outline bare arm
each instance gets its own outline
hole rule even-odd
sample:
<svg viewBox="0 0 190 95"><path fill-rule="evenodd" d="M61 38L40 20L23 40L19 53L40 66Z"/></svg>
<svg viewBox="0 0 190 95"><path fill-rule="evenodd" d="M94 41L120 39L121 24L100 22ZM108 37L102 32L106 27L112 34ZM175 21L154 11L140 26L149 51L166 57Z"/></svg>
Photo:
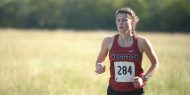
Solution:
<svg viewBox="0 0 190 95"><path fill-rule="evenodd" d="M145 75L141 78L137 76L138 77L134 77L135 81L133 83L136 88L138 88L142 86L143 86L143 80L144 82L147 81L147 77L148 78L153 75L153 74L157 67L158 69L159 65L158 59L156 55L155 51L154 51L152 46L148 39L144 38L140 38L139 47L141 48L139 48L141 52L145 52L145 53L148 57L149 61L150 59L151 65Z"/></svg>
<svg viewBox="0 0 190 95"><path fill-rule="evenodd" d="M144 40L144 46L143 44L145 53L146 54L151 63L151 65L147 72L146 72L145 76L149 77L153 75L154 71L159 67L159 64L158 59L154 50L149 40L147 39Z"/></svg>
<svg viewBox="0 0 190 95"><path fill-rule="evenodd" d="M109 42L109 38L105 38L102 43L100 52L99 53L98 57L96 61L96 72L100 74L104 72L105 72L105 66L104 68L103 62L105 59L108 53L109 48L108 50Z"/></svg>

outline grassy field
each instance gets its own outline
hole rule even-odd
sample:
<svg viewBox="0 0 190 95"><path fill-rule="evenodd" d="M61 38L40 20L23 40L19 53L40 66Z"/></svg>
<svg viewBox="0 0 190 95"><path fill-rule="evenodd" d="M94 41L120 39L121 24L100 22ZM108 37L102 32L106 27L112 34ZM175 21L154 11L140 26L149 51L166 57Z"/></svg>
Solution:
<svg viewBox="0 0 190 95"><path fill-rule="evenodd" d="M5 30L1 29L0 32L0 95L106 95L106 91L108 83L109 75L109 62L107 58L105 62L107 69L104 74L98 75L94 72L95 70L95 63L100 47L102 41L104 37L113 35L118 32L95 31L91 32L88 31L84 32L82 31L78 32L69 30L53 30L53 32L49 30L21 30L7 29ZM181 34L177 33L173 34L165 33L148 33L140 33L138 34L149 38L158 56L160 63L160 67L154 76L150 78L146 87L145 86L146 95L189 95L190 93L189 87L190 83L190 34ZM150 62L148 61L146 56L144 56L143 67L146 71L149 66Z"/></svg>

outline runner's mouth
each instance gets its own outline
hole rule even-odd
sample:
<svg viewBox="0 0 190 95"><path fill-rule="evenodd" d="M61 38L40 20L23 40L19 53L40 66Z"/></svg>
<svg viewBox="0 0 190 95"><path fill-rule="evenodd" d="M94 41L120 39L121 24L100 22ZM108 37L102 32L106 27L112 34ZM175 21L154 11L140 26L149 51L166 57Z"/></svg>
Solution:
<svg viewBox="0 0 190 95"><path fill-rule="evenodd" d="M124 26L119 26L119 29L122 29L123 27Z"/></svg>

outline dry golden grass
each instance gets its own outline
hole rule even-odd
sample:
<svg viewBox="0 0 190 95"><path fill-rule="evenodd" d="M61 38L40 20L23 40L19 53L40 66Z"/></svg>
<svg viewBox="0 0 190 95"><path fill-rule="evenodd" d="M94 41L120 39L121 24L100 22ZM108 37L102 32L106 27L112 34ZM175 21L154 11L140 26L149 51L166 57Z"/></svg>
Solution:
<svg viewBox="0 0 190 95"><path fill-rule="evenodd" d="M107 58L105 62L107 70L104 74L98 75L94 72L95 68L95 63L100 47L102 41L104 37L113 35L117 32L99 31L88 31L62 30L29 30L1 29L0 32L0 95L106 95L106 91L108 83L109 75L109 63ZM149 38L158 56L160 63L160 68L153 77L149 80L148 84L145 89L147 95L188 95L190 92L187 87L190 85L190 70L188 70L190 67L190 35L186 34L152 33L148 33L138 33L148 38ZM150 63L145 55L143 62L143 66L145 70L150 66Z"/></svg>

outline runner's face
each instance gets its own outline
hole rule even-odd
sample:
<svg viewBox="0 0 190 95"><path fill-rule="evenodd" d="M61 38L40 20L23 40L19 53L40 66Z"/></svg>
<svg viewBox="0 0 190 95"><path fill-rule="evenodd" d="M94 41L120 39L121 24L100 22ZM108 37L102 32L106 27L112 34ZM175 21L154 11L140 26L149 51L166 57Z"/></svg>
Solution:
<svg viewBox="0 0 190 95"><path fill-rule="evenodd" d="M119 32L125 32L133 30L132 29L132 23L131 25L132 21L133 20L131 20L129 15L126 13L119 13L116 17L116 22L117 28Z"/></svg>

